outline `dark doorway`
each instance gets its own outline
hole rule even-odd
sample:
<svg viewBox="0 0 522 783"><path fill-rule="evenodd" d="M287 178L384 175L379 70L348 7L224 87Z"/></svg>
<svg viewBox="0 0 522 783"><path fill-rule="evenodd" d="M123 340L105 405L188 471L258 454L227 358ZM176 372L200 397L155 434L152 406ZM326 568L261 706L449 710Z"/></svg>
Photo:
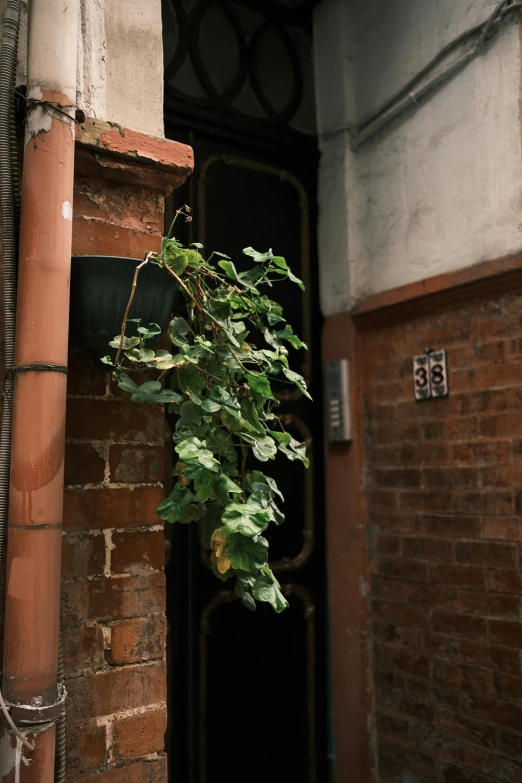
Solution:
<svg viewBox="0 0 522 783"><path fill-rule="evenodd" d="M294 360L309 382L314 402L281 392L281 408L287 428L307 442L312 465L307 472L295 463L275 460L270 469L284 493L286 521L269 536L272 565L288 597L290 608L279 616L263 605L252 615L235 600L232 591L216 580L199 545L197 530L175 525L170 531L170 556L167 569L169 636L169 750L171 780L192 783L288 782L319 783L326 781L326 578L324 537L320 336L315 232L317 149L313 128L313 92L311 88L311 21L309 4L288 0L282 4L253 0L164 0L166 136L193 146L197 168L183 191L176 191L171 210L183 202L193 207L194 221L182 227L186 239L229 254L240 265L242 247L273 248L306 283L306 294L283 283L276 294L290 323L309 345L309 353Z"/></svg>

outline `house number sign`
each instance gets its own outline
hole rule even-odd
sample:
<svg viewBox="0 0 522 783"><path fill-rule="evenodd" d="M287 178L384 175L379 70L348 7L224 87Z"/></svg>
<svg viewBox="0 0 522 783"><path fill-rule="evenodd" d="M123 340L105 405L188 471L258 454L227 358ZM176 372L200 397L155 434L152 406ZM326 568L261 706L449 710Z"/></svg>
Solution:
<svg viewBox="0 0 522 783"><path fill-rule="evenodd" d="M415 399L419 401L435 398L439 398L448 396L449 390L448 378L447 357L445 350L435 350L427 349L424 353L414 357L413 364L414 388Z"/></svg>

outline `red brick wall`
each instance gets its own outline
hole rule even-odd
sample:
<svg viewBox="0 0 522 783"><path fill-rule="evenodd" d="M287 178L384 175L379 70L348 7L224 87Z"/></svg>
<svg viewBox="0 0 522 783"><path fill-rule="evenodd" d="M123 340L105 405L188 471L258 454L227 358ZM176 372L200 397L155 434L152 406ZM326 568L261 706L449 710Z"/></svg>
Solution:
<svg viewBox="0 0 522 783"><path fill-rule="evenodd" d="M93 365L84 354L72 350L70 360L66 455L62 581L62 630L66 684L69 695L67 719L68 780L118 781L120 773L95 774L146 757L138 766L123 770L126 782L131 771L140 783L158 783L166 780L166 760L163 753L166 716L164 553L164 532L155 510L163 495L164 416L160 406L137 406L114 394L104 370Z"/></svg>
<svg viewBox="0 0 522 783"><path fill-rule="evenodd" d="M101 364L97 366L84 354L72 348L70 355L67 406L62 591L62 633L67 693L67 781L74 783L166 783L167 761L164 749L166 714L164 531L155 509L164 496L164 406L131 404L110 381ZM144 157L151 140L140 135L138 142L146 152L135 153L136 133L128 158L107 148L114 130L104 123L89 121L79 136L84 140L77 147L73 231L73 254L114 255L143 258L144 252L158 248L163 229L164 193L183 182L191 159L190 148L167 141L157 143L163 154L161 165ZM119 146L128 131L116 132ZM176 168L175 161L178 151L183 163Z"/></svg>
<svg viewBox="0 0 522 783"><path fill-rule="evenodd" d="M518 290L441 306L361 332L362 380L362 409L365 449L363 478L366 500L370 580L372 659L375 693L375 720L380 782L387 783L485 783L492 781L519 783L522 779L522 650L520 546L522 535L522 292ZM417 403L413 400L412 357L428 348L448 348L450 391L449 399Z"/></svg>

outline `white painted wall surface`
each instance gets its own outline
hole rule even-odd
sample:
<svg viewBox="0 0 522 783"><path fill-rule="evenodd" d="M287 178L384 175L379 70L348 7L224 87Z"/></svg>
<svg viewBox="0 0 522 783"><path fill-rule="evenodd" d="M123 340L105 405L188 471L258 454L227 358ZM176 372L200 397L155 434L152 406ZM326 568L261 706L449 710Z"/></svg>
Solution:
<svg viewBox="0 0 522 783"><path fill-rule="evenodd" d="M164 136L163 107L163 58L161 0L105 0L106 63L107 67L106 86L106 119L136 130L159 136Z"/></svg>
<svg viewBox="0 0 522 783"><path fill-rule="evenodd" d="M163 137L163 62L161 0L82 0L78 29L77 103L88 115L120 124L131 129ZM27 40L27 2L24 0L20 41L17 84L26 84ZM6 0L0 0L0 21L3 17Z"/></svg>
<svg viewBox="0 0 522 783"><path fill-rule="evenodd" d="M358 150L352 152L346 131L328 138L328 133L355 121L376 108L410 78L447 42L486 18L498 0L350 0L323 0L315 14L315 51L316 89L319 133L323 134L319 192L320 222L321 305L325 316L346 310L373 293L494 258L522 249L522 165L520 115L520 42L518 17L506 22L485 53L415 109L410 110Z"/></svg>

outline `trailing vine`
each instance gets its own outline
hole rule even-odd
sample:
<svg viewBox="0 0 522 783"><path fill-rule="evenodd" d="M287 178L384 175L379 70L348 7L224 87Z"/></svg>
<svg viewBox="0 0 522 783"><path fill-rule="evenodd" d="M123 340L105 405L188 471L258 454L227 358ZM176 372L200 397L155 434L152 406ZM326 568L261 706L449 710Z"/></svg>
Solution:
<svg viewBox="0 0 522 783"><path fill-rule="evenodd" d="M263 292L279 281L289 279L304 290L304 284L294 276L283 257L246 248L243 252L254 264L248 271L238 271L230 257L215 251L205 260L201 244L194 243L187 247L171 236L175 220L181 215L190 220L189 207L179 209L158 253L150 253L137 268L120 334L109 344L117 353L103 357L102 361L112 366L113 377L134 403L165 403L178 417L173 436L177 479L171 494L158 506L157 514L168 523L199 523L201 543L210 553L212 570L221 581L236 577L235 592L247 608L254 610L258 601L268 602L279 613L288 605L268 564L268 541L263 535L271 523L278 525L285 519L279 505L284 499L274 479L252 465L252 457L261 464L273 459L280 453L307 466L306 447L285 431L271 383L275 380L293 385L309 398L304 378L289 367L287 346L298 350L307 348L283 317L282 307ZM141 320L128 318L142 266L155 263L178 281L181 303L167 331L172 350L152 349L162 329L156 324L141 325ZM158 377L138 385L131 375L141 369L158 371ZM265 344L258 348L251 341L251 334L259 335ZM135 335L128 336L130 321L136 322Z"/></svg>

